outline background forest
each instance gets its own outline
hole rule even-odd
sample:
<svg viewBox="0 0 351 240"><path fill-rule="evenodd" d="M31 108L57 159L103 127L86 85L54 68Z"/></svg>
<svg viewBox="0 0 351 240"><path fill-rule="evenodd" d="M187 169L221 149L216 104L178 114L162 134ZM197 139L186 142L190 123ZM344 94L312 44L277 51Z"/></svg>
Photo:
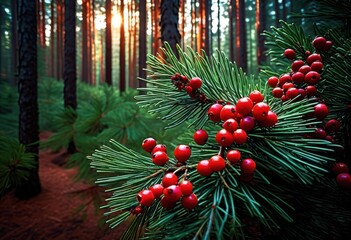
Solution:
<svg viewBox="0 0 351 240"><path fill-rule="evenodd" d="M134 213L130 206L136 198L129 191L123 192L127 199L114 208L113 202L119 203L121 193L112 193L116 199L106 197L105 187L118 188L117 183L128 183L128 179L143 179L143 174L149 170L132 164L135 159L126 158L124 154L131 154L139 159L146 159L141 144L146 137L153 136L157 141L173 148L180 141L190 141L193 132L189 127L189 121L202 128L208 121L196 108L203 110L211 101L229 98L234 101L250 89L258 89L268 95L266 81L271 76L280 74L290 68L290 59L284 58L284 48L295 48L298 57L305 56L305 49L313 49L311 42L314 36L324 35L333 40L336 45L331 54L322 51L326 71L323 79L335 78L334 85L339 94L336 98L328 85L318 85L318 98L331 105L329 117L342 121L341 132L333 133L332 141L303 139L299 144L309 150L296 149L293 140L290 144L311 171L311 176L299 164L286 167L294 172L285 179L283 170L280 176L273 176L279 167L269 165L257 178L261 184L275 181L286 184L281 188L260 189L257 195L273 207L262 214L255 207L256 202L244 194L253 206L239 208L239 213L244 215L243 223L234 218L239 230L234 233L218 213L219 225L216 232L209 226L205 233L206 222L195 221L187 227L189 233L209 239L235 235L237 239L321 239L332 234L336 240L350 234L348 227L351 214L345 200L349 199L349 185L338 188L329 160L350 164L350 128L348 83L350 74L342 69L347 67L350 31L350 1L339 1L245 0L148 0L142 1L102 0L0 0L0 199L13 191L16 198L29 199L42 192L38 170L41 164L40 153L59 154L51 163L66 169L75 169L74 181L86 184L85 188L76 192L89 200L76 208L86 214L92 202L96 209L110 201L110 226L114 227L124 222L122 218ZM201 74L207 63L187 60L185 52L192 53L191 49L215 59L219 56L218 66L225 66L226 60L236 63L231 68L239 72L237 81L231 86L230 80L216 82L212 74L220 74L213 69L204 88L214 99L199 100L200 105L191 105L181 93L166 85L165 78L174 75L173 70L184 70L179 62L193 66L194 72ZM308 112L302 104L291 101L279 108L281 102L270 96L266 98L287 125L271 133L273 148L286 136L294 140L297 126L301 138L311 131L312 122L296 120ZM140 234L138 227L148 221L153 231L146 233L154 240L159 232L172 235L172 231L160 230L170 218L158 222L144 216L158 210L158 206L152 208L149 213L138 215L122 237L135 240ZM282 165L285 151L290 154L292 150L284 146L282 151L270 152L269 147L253 143L255 154L264 161L271 158ZM297 211L284 211L274 201L285 203L285 199L292 198ZM100 161L103 155L107 160L114 154L124 167L116 168ZM212 143L211 148L195 149L194 158L206 156L215 151ZM326 166L319 166L320 162L328 163L327 180L312 175ZM285 190L295 185L294 173L304 183L285 196ZM238 96L219 91L230 87L243 89ZM250 135L250 139L266 139L264 128ZM284 222L280 231L287 232L284 236L277 230L280 219L289 220L297 220L292 224ZM253 153L249 147L243 151L248 155ZM259 151L267 149L268 154L259 155ZM274 209L281 215L277 219L274 215ZM182 109L184 101L191 107ZM311 191L310 185L321 183ZM106 145L112 149L97 150ZM280 160L274 153L283 153ZM114 211L123 213L114 218ZM199 184L204 180L195 176ZM165 61L159 61L152 56L157 56ZM139 176L133 169L142 171ZM337 31L327 31L331 26ZM332 148L336 155L328 153ZM121 151L112 152L113 147ZM305 102L308 108L313 104ZM183 224L182 220L173 224ZM329 56L340 54L334 58Z"/></svg>

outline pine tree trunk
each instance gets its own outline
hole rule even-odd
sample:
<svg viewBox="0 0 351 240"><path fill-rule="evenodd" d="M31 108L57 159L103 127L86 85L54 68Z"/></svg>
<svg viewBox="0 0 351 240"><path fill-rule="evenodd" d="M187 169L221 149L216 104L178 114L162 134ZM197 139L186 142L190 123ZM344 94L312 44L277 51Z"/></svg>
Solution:
<svg viewBox="0 0 351 240"><path fill-rule="evenodd" d="M111 24L111 0L106 0L106 6L105 4L106 12L106 23L105 42L105 81L110 87L112 84L112 43Z"/></svg>
<svg viewBox="0 0 351 240"><path fill-rule="evenodd" d="M51 1L50 8L51 15L50 18L50 52L49 56L50 60L49 67L49 75L50 77L54 77L55 65L55 59L54 55L55 45L55 39L54 35L55 33L54 8L54 1Z"/></svg>
<svg viewBox="0 0 351 240"><path fill-rule="evenodd" d="M220 52L221 49L221 36L220 23L221 23L220 19L221 15L220 10L220 2L221 1L217 0L218 15L218 19L217 22L218 20L217 31L217 47Z"/></svg>
<svg viewBox="0 0 351 240"><path fill-rule="evenodd" d="M15 195L20 198L26 199L35 196L41 192L41 186L38 172L39 134L38 114L37 91L37 37L36 14L36 1L18 0L18 24L19 68L18 88L19 92L19 139L20 143L26 145L26 151L35 154L35 158L37 165L34 169L29 172L29 177L20 185L16 187Z"/></svg>
<svg viewBox="0 0 351 240"><path fill-rule="evenodd" d="M87 35L88 28L87 21L87 4L88 0L83 0L82 5L82 60L81 79L82 81L87 83L89 79L88 78L88 54L87 47L88 47L87 40L88 42Z"/></svg>
<svg viewBox="0 0 351 240"><path fill-rule="evenodd" d="M146 68L146 25L147 21L146 6L146 1L140 1L139 6L139 57L138 68L139 68L138 72L138 76L141 78L145 79L146 77L146 72L142 69ZM139 80L139 84L138 84L140 88L146 87L146 82Z"/></svg>
<svg viewBox="0 0 351 240"><path fill-rule="evenodd" d="M246 73L247 70L247 49L246 38L245 7L245 0L236 0L236 62L238 66L242 68Z"/></svg>
<svg viewBox="0 0 351 240"><path fill-rule="evenodd" d="M64 25L65 29L64 44L64 101L64 108L70 107L74 109L78 108L77 107L76 86L76 35L75 31L76 23L76 0L65 0L65 16ZM71 141L68 147L67 152L71 154L76 151L75 145L73 141Z"/></svg>
<svg viewBox="0 0 351 240"><path fill-rule="evenodd" d="M210 25L211 21L210 20L211 12L212 0L204 0L205 10L205 35L204 49L207 55L209 56L212 54L211 45L211 38L212 40L211 32L210 28L211 29Z"/></svg>
<svg viewBox="0 0 351 240"><path fill-rule="evenodd" d="M263 31L266 27L266 0L256 0L256 5L257 3L256 10L256 29L258 42L257 49L257 62L258 66L262 65L262 63L266 61L266 56L264 53L265 49L264 42L264 36L262 36Z"/></svg>
<svg viewBox="0 0 351 240"><path fill-rule="evenodd" d="M178 23L179 19L178 15L179 11L179 0L162 0L161 3L161 38L162 42L168 42L176 56L178 56L178 53L176 49L176 45L181 43L180 42L180 34L178 30Z"/></svg>
<svg viewBox="0 0 351 240"><path fill-rule="evenodd" d="M279 18L280 20L279 12L280 14L279 6L279 2L278 0L274 0L275 18L275 26L278 27L279 27Z"/></svg>
<svg viewBox="0 0 351 240"><path fill-rule="evenodd" d="M17 52L18 54L17 42L18 44L17 31L17 1L12 1L11 8L11 15L12 19L11 26L11 83L12 85L16 85L17 83L17 78L18 72L17 74L18 57Z"/></svg>
<svg viewBox="0 0 351 240"><path fill-rule="evenodd" d="M235 53L234 55L235 50L234 45L235 47L234 36L234 28L235 4L235 0L230 0L229 9L229 57L230 61L234 61L235 57Z"/></svg>
<svg viewBox="0 0 351 240"><path fill-rule="evenodd" d="M119 89L121 93L125 91L126 89L125 69L126 68L125 57L125 37L124 20L125 22L124 15L124 1L121 1L120 10L121 17L120 36L120 65L119 84Z"/></svg>

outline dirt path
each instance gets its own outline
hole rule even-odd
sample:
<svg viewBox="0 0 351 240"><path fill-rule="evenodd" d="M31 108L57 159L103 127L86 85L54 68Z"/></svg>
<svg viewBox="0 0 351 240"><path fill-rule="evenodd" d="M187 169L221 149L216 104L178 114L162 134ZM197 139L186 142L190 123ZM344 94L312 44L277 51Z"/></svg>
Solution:
<svg viewBox="0 0 351 240"><path fill-rule="evenodd" d="M83 189L89 188L89 185L74 182L72 179L76 173L76 169L67 169L52 163L52 160L62 156L62 152L57 153L53 153L49 151L40 151L40 166L39 171L42 187L42 193L35 197L25 201L16 199L11 192L5 195L0 201L0 240L24 240L28 239L33 240L45 239L52 240L73 240L119 239L121 232L119 229L110 230L105 227L99 227L99 220L101 220L101 212L97 215L91 202L86 210L86 216L80 212L80 214L75 213L78 207L90 200L73 193ZM40 136L45 139L48 135L44 133Z"/></svg>

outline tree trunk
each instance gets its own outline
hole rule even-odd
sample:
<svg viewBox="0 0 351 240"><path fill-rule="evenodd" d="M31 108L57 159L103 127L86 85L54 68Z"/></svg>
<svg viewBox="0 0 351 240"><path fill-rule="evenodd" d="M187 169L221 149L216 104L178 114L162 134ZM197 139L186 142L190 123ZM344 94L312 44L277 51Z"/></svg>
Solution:
<svg viewBox="0 0 351 240"><path fill-rule="evenodd" d="M265 30L266 26L266 0L256 0L256 30L258 43L257 46L257 63L259 68L266 59L266 55L264 53L265 49L264 42L264 36L262 36L263 30Z"/></svg>
<svg viewBox="0 0 351 240"><path fill-rule="evenodd" d="M121 17L120 36L120 65L119 84L119 89L121 93L125 91L126 89L125 69L126 68L125 57L125 37L124 20L125 22L124 15L124 2L123 0L121 1L120 10Z"/></svg>
<svg viewBox="0 0 351 240"><path fill-rule="evenodd" d="M50 30L51 28L50 35L50 52L49 56L50 60L49 67L49 75L50 77L54 77L55 67L55 59L54 55L55 45L55 36L54 38L55 30L55 23L54 18L55 20L54 13L54 1L51 1L50 8L51 15L50 18Z"/></svg>
<svg viewBox="0 0 351 240"><path fill-rule="evenodd" d="M64 108L70 107L74 109L78 108L77 107L76 86L76 34L75 30L76 24L76 0L65 0L65 17L64 24L65 28L64 43ZM75 144L72 140L69 144L67 151L68 153L73 154L76 150Z"/></svg>
<svg viewBox="0 0 351 240"><path fill-rule="evenodd" d="M180 34L178 30L178 22L179 4L179 0L162 0L161 3L161 39L163 43L168 42L176 56L178 57L178 53L176 49L176 45L181 43L180 42Z"/></svg>
<svg viewBox="0 0 351 240"><path fill-rule="evenodd" d="M88 0L83 0L82 5L82 66L81 79L82 81L87 83L89 79L88 78L88 49L87 51L88 46L87 41L88 41L87 36L88 27L87 22L87 4Z"/></svg>
<svg viewBox="0 0 351 240"><path fill-rule="evenodd" d="M210 23L211 25L210 17L211 19L211 12L212 0L204 0L205 8L205 30L204 28L205 33L204 38L205 36L204 45L204 49L207 55L210 56L212 53L211 44L212 40L211 31Z"/></svg>
<svg viewBox="0 0 351 240"><path fill-rule="evenodd" d="M275 26L278 27L279 27L279 18L280 20L279 14L280 10L279 9L279 2L278 0L274 0L275 17Z"/></svg>
<svg viewBox="0 0 351 240"><path fill-rule="evenodd" d="M11 60L11 72L12 76L11 77L11 81L12 85L16 85L17 83L17 79L18 71L17 73L18 58L18 54L17 56L18 50L17 45L18 41L17 34L17 1L12 1L11 8L11 16L12 20L11 25L11 55L12 53Z"/></svg>
<svg viewBox="0 0 351 240"><path fill-rule="evenodd" d="M35 154L36 166L33 170L29 171L29 176L22 184L16 187L15 195L20 198L25 199L35 196L41 192L41 186L38 171L39 165L38 161L39 145L39 133L37 91L37 37L36 14L36 1L18 0L18 30L19 62L19 66L18 70L19 74L18 82L19 98L19 139L20 143L26 145L26 151Z"/></svg>
<svg viewBox="0 0 351 240"><path fill-rule="evenodd" d="M235 8L235 0L230 0L229 9L229 60L233 62L235 58L235 53L234 55L235 50L234 48L235 44L234 39L234 24Z"/></svg>
<svg viewBox="0 0 351 240"><path fill-rule="evenodd" d="M139 62L138 67L139 69L138 74L140 78L145 79L146 77L146 73L144 69L145 68L146 68L146 33L147 35L146 28L147 19L146 8L146 1L140 1L139 6ZM146 83L145 81L139 80L139 84L138 84L140 88L146 87ZM157 7L156 5L155 8Z"/></svg>
<svg viewBox="0 0 351 240"><path fill-rule="evenodd" d="M221 37L220 22L221 22L220 20L221 16L220 9L220 0L217 0L218 16L217 34L217 47L220 52L221 48Z"/></svg>
<svg viewBox="0 0 351 240"><path fill-rule="evenodd" d="M238 66L242 68L246 73L247 70L247 52L246 33L245 12L245 0L236 0L236 62Z"/></svg>
<svg viewBox="0 0 351 240"><path fill-rule="evenodd" d="M106 23L105 42L105 81L110 87L112 84L112 43L111 24L111 0L106 0L106 6L105 4L106 12Z"/></svg>

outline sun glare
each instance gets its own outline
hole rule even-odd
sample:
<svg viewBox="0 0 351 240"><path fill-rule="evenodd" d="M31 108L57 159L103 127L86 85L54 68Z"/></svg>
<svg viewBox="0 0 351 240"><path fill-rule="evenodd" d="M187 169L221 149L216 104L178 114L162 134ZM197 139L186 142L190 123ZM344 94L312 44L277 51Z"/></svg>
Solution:
<svg viewBox="0 0 351 240"><path fill-rule="evenodd" d="M120 27L120 26L122 22L122 18L120 14L116 12L114 12L112 18L111 23L114 28L116 28Z"/></svg>

